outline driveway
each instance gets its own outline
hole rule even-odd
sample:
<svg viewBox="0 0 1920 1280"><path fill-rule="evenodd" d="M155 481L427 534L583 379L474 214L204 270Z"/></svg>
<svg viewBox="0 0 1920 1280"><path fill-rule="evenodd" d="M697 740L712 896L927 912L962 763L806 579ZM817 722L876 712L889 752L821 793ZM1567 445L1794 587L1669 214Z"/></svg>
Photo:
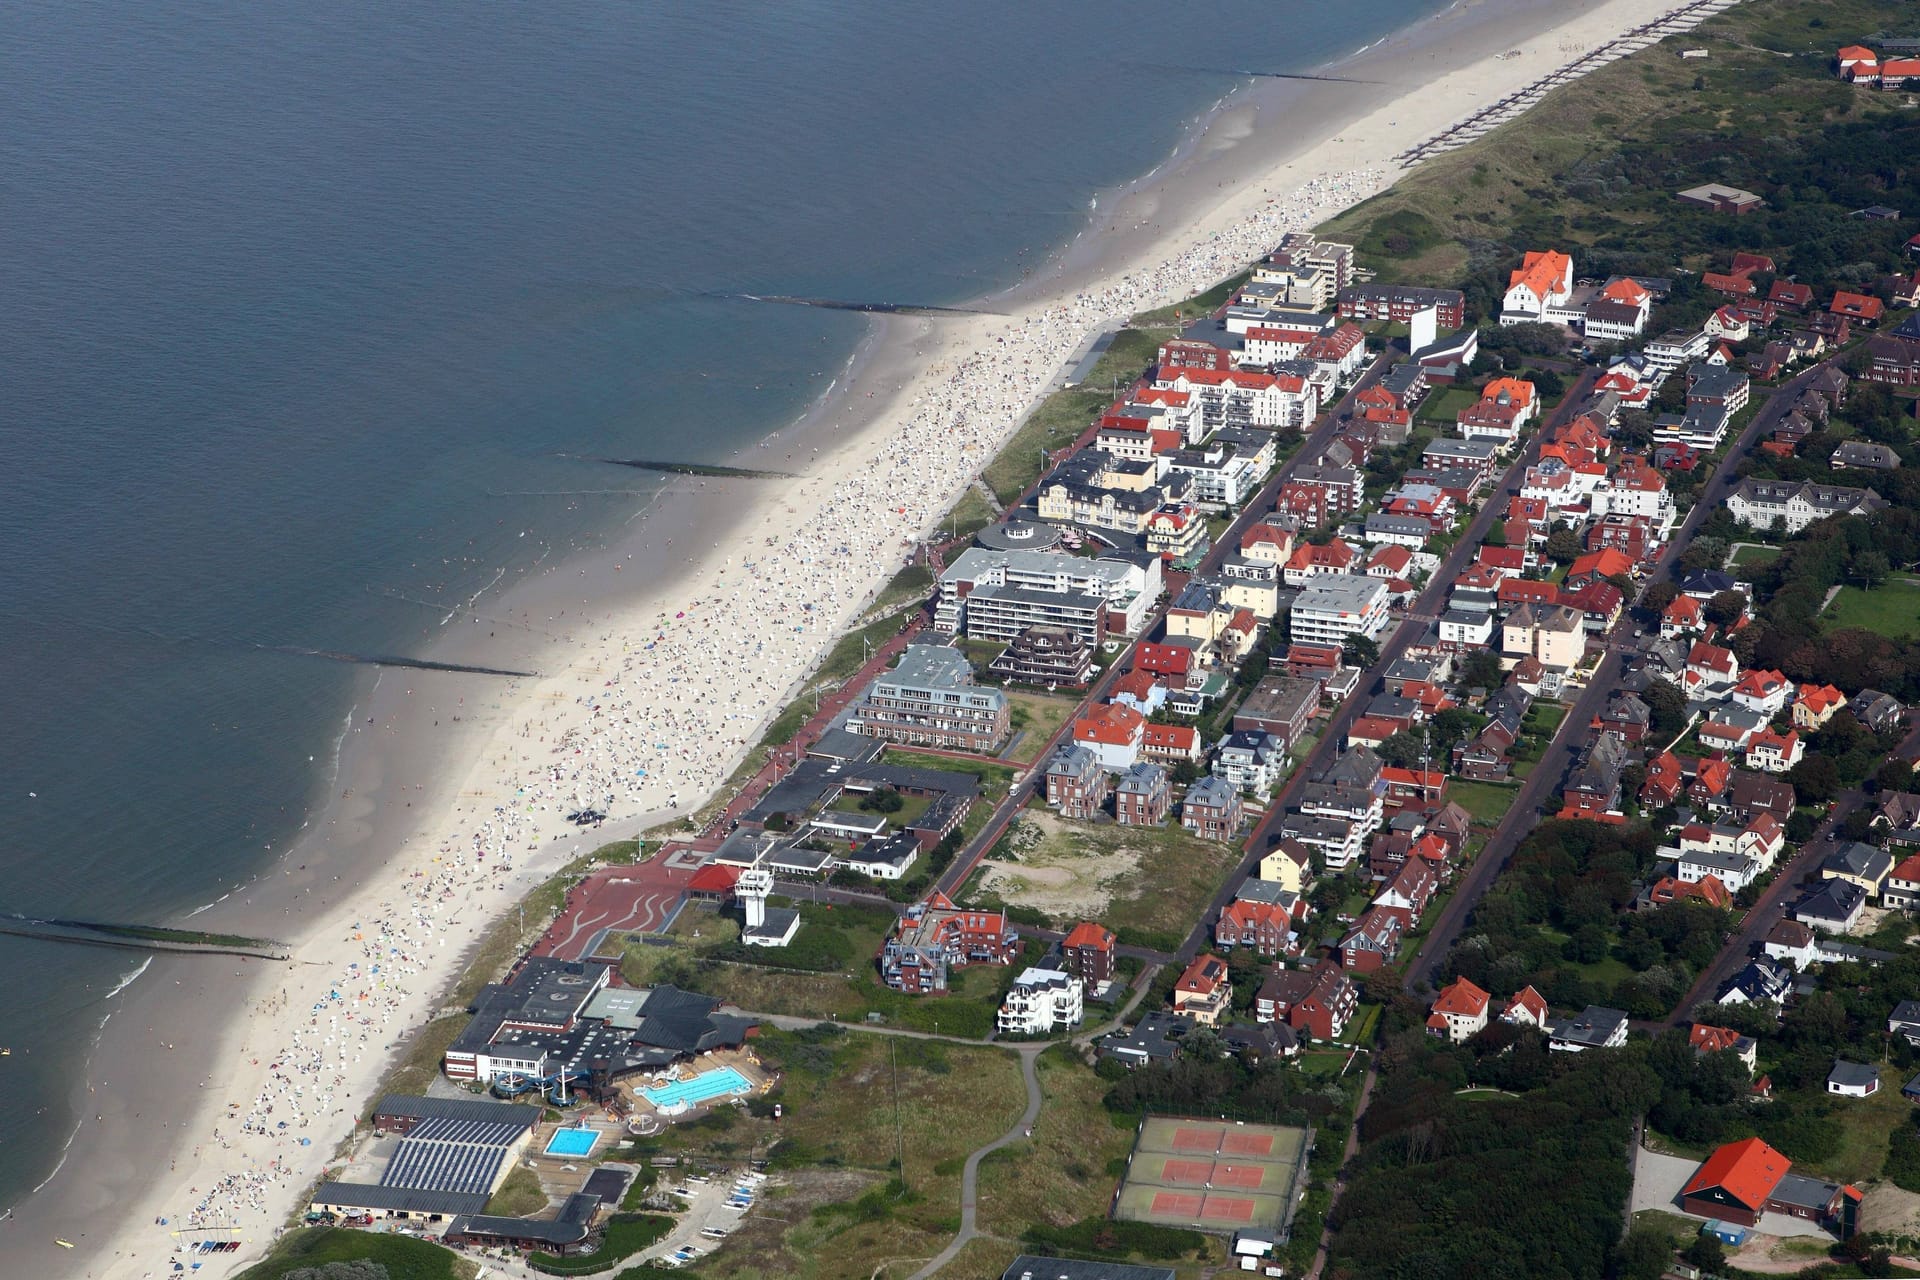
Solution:
<svg viewBox="0 0 1920 1280"><path fill-rule="evenodd" d="M1694 1160L1651 1152L1642 1147L1636 1152L1635 1173L1630 1205L1632 1212L1659 1210L1684 1216L1703 1222L1708 1220L1697 1215L1683 1214L1679 1206L1679 1192L1700 1165ZM1776 1213L1762 1214L1757 1230L1760 1234L1781 1237L1807 1237L1833 1240L1832 1235L1810 1221Z"/></svg>

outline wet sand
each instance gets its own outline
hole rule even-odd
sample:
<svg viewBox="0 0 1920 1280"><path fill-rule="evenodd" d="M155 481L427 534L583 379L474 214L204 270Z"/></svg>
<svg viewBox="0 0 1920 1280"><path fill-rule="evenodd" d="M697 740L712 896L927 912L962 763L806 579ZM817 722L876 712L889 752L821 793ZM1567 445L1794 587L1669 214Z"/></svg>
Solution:
<svg viewBox="0 0 1920 1280"><path fill-rule="evenodd" d="M675 480L649 512L597 551L550 568L453 620L423 657L539 671L530 681L396 669L366 680L326 804L284 861L194 921L296 943L291 966L162 957L120 998L76 1095L82 1122L62 1171L0 1228L0 1248L29 1273L127 1276L161 1274L176 1241L155 1218L233 1226L245 1249L207 1261L198 1275L229 1275L259 1255L366 1104L395 1046L433 1014L472 942L537 882L578 851L659 822L675 796L683 813L701 804L842 629L987 460L1090 332L1206 287L1289 230L1309 226L1390 182L1389 156L1604 39L1668 10L1668 3L1478 0L1399 36L1349 66L1393 86L1267 81L1226 103L1167 166L1099 202L1103 215L1029 281L990 300L1006 316L883 318L835 392L800 423L731 462L802 473L797 480ZM612 822L584 837L561 819L581 790L617 789Z"/></svg>

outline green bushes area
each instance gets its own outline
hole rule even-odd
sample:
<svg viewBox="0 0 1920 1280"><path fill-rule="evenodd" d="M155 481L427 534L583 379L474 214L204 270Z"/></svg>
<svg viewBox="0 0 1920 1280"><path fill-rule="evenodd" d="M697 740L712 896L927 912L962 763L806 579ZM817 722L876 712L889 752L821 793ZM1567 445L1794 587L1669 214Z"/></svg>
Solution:
<svg viewBox="0 0 1920 1280"><path fill-rule="evenodd" d="M268 1257L239 1274L238 1280L281 1280L299 1271L315 1271L324 1276L329 1264L363 1262L376 1263L384 1272L385 1280L469 1280L476 1270L474 1264L438 1245L402 1235L326 1227L296 1229L282 1237Z"/></svg>
<svg viewBox="0 0 1920 1280"><path fill-rule="evenodd" d="M587 1255L560 1257L537 1253L528 1254L527 1262L535 1270L552 1275L586 1275L608 1271L667 1236L675 1227L675 1219L667 1215L622 1213L614 1216L604 1226L601 1246L596 1252Z"/></svg>

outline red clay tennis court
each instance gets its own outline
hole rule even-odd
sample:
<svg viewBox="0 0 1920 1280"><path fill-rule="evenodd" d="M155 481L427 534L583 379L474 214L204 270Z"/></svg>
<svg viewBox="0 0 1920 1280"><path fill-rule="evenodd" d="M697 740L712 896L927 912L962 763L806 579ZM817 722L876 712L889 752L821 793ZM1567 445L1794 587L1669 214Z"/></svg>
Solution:
<svg viewBox="0 0 1920 1280"><path fill-rule="evenodd" d="M1214 1121L1151 1117L1142 1123L1126 1178L1114 1202L1114 1218L1221 1232L1257 1225L1279 1230L1285 1226L1298 1165L1305 1151L1305 1133L1298 1129Z"/></svg>

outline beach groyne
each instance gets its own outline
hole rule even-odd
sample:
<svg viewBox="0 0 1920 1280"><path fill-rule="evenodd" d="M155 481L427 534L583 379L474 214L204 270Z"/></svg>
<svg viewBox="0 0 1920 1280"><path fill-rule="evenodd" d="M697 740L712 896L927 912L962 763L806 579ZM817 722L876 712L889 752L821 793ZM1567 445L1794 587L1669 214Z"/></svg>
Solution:
<svg viewBox="0 0 1920 1280"><path fill-rule="evenodd" d="M195 930L54 918L43 919L14 914L0 915L0 934L58 943L175 954L225 955L282 961L291 959L291 947L272 940Z"/></svg>

